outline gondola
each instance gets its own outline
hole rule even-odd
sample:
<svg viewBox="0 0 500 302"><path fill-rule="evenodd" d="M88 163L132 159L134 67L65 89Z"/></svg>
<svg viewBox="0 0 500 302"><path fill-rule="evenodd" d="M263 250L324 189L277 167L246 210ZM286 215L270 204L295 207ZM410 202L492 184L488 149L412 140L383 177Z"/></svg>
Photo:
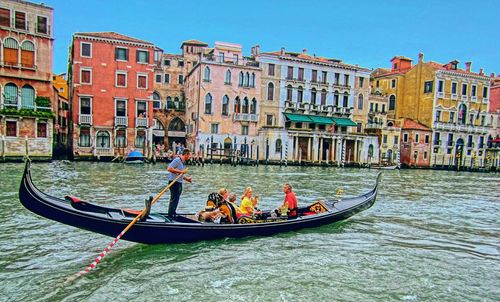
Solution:
<svg viewBox="0 0 500 302"><path fill-rule="evenodd" d="M320 226L342 220L371 207L374 203L376 198L381 174L378 174L374 188L367 193L357 197L327 199L315 201L311 205L298 208L298 218L289 219L271 216L265 219L255 219L251 217L245 217L236 223L223 223L201 222L194 219L194 215L186 214L180 214L173 220L168 220L163 213L152 213L137 223L121 238L129 241L147 244L177 243L226 238L237 238L249 236L267 236L279 233ZM44 193L33 184L30 169L30 161L27 160L19 191L19 198L24 207L36 214L46 218L79 228L113 237L117 236L137 215L138 211L115 208L104 207L74 198L57 198Z"/></svg>

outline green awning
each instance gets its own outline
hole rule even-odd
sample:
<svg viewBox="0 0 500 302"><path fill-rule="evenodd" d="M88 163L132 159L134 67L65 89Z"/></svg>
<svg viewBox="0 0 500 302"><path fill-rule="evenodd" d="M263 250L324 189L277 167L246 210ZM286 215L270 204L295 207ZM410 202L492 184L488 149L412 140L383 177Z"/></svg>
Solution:
<svg viewBox="0 0 500 302"><path fill-rule="evenodd" d="M288 113L284 113L284 114L289 121L296 122L308 122L308 123L312 122L312 121L310 117L305 115Z"/></svg>
<svg viewBox="0 0 500 302"><path fill-rule="evenodd" d="M310 115L312 116L308 116L313 122L313 123L329 125L333 124L333 120L331 118L322 116L314 116Z"/></svg>
<svg viewBox="0 0 500 302"><path fill-rule="evenodd" d="M355 122L348 118L340 118L332 117L333 122L338 126L357 126L357 124Z"/></svg>

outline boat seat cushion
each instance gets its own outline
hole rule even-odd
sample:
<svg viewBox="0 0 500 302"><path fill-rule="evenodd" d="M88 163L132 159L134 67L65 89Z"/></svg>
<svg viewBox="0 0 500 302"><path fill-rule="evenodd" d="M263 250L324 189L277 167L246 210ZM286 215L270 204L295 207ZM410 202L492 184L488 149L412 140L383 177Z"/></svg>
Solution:
<svg viewBox="0 0 500 302"><path fill-rule="evenodd" d="M68 195L67 196L66 194L65 199L72 202L77 203L83 202L82 200L76 197Z"/></svg>

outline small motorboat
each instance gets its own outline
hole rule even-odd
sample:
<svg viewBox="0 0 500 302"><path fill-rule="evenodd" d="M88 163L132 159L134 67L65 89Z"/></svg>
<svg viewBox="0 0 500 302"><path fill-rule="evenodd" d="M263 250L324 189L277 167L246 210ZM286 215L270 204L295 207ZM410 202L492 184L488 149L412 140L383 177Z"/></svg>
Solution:
<svg viewBox="0 0 500 302"><path fill-rule="evenodd" d="M127 156L124 161L127 164L141 164L145 162L145 159L143 155L140 151L134 150L136 151L131 151Z"/></svg>
<svg viewBox="0 0 500 302"><path fill-rule="evenodd" d="M399 168L399 166L397 165L372 165L369 167L373 169L388 170L394 170Z"/></svg>
<svg viewBox="0 0 500 302"><path fill-rule="evenodd" d="M377 194L381 173L379 173L373 188L365 194L355 197L337 198L329 198L312 201L309 205L297 208L297 218L274 217L271 211L263 211L265 218L242 216L230 223L201 222L197 220L195 214L179 214L172 220L168 219L166 213L149 213L139 221L124 234L122 238L129 241L150 244L176 243L225 238L237 238L249 236L268 236L279 233L320 226L343 220L369 208L374 204ZM39 190L32 182L30 168L30 160L26 164L19 191L19 198L24 207L32 212L48 219L86 230L114 237L118 235L142 211L99 206L73 197L59 198L48 195Z"/></svg>

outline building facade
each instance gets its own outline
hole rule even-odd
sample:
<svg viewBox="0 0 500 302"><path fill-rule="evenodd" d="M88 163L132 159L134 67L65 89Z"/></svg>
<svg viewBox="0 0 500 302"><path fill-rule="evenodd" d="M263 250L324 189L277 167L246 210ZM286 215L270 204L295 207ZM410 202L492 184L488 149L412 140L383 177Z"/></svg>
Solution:
<svg viewBox="0 0 500 302"><path fill-rule="evenodd" d="M302 53L286 52L284 48L275 52L261 52L257 45L254 49L254 54L263 71L261 91L263 98L260 121L260 149L266 151L261 154L260 159L268 161L284 161L318 163L367 163L372 160L378 162L378 155L370 157L369 150L378 149L377 137L363 133L367 118L364 112L368 106L369 90L369 70L344 63L339 60L319 57L307 54L306 49ZM361 111L358 115L354 113L355 107ZM355 116L357 122L352 121Z"/></svg>
<svg viewBox="0 0 500 302"><path fill-rule="evenodd" d="M403 119L401 129L401 152L400 158L402 166L411 167L427 168L430 164L431 140L432 130L429 128L411 119Z"/></svg>
<svg viewBox="0 0 500 302"><path fill-rule="evenodd" d="M21 158L27 154L32 158L41 158L48 159L52 158L53 128L54 110L53 106L55 94L52 86L53 38L53 9L42 4L36 4L19 0L5 0L0 3L0 153L1 159L12 158Z"/></svg>
<svg viewBox="0 0 500 302"><path fill-rule="evenodd" d="M100 33L74 33L70 52L70 67L68 80L70 89L70 108L72 120L72 142L73 156L77 158L126 156L131 150L140 150L148 157L152 147L153 103L153 93L155 46L151 43L112 32L102 32Z"/></svg>

